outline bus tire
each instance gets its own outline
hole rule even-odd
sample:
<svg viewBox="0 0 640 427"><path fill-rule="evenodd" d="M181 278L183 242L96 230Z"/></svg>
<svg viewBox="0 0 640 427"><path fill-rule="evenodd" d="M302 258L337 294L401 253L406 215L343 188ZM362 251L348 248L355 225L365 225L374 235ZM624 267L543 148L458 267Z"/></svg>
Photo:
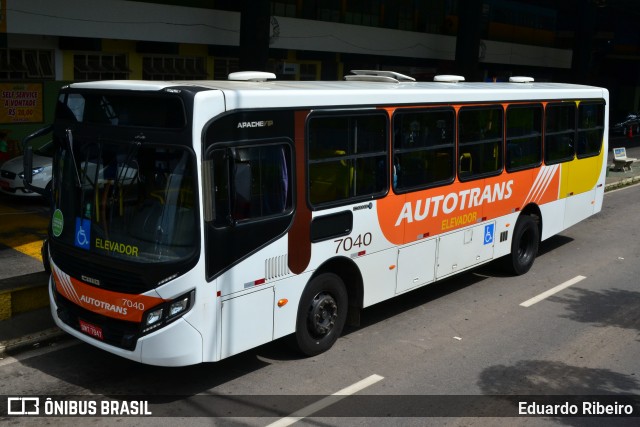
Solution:
<svg viewBox="0 0 640 427"><path fill-rule="evenodd" d="M312 279L305 289L301 297L297 315L295 336L298 349L306 356L314 356L331 348L341 334L347 317L348 303L348 296L343 282L340 277L332 273L323 273Z"/></svg>
<svg viewBox="0 0 640 427"><path fill-rule="evenodd" d="M522 275L529 271L533 264L538 251L540 236L538 225L533 217L528 215L523 215L517 220L513 235L511 246L511 252L507 259L508 261L507 266L509 271L516 275Z"/></svg>

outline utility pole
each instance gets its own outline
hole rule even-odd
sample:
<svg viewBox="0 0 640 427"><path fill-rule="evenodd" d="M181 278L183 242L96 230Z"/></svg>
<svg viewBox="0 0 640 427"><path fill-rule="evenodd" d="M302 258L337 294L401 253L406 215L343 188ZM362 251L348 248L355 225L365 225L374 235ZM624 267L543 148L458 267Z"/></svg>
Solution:
<svg viewBox="0 0 640 427"><path fill-rule="evenodd" d="M466 81L478 81L480 77L478 69L479 60L480 38L483 20L482 17L483 0L466 0L458 2L458 25L456 42L455 63L456 72L465 77Z"/></svg>
<svg viewBox="0 0 640 427"><path fill-rule="evenodd" d="M241 11L240 36L240 52L239 65L241 71L266 71L268 57L271 7L269 0L239 0L242 2Z"/></svg>
<svg viewBox="0 0 640 427"><path fill-rule="evenodd" d="M576 17L572 61L572 82L586 84L590 82L594 65L592 60L596 22L596 16L597 14L595 2L590 0L579 0L576 12Z"/></svg>

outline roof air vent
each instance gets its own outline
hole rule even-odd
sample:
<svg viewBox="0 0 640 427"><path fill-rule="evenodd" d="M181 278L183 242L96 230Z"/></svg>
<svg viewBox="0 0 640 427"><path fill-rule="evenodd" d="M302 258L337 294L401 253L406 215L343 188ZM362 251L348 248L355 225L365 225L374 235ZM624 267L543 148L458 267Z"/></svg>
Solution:
<svg viewBox="0 0 640 427"><path fill-rule="evenodd" d="M534 82L534 78L525 76L513 76L509 78L509 82L516 83L532 83Z"/></svg>
<svg viewBox="0 0 640 427"><path fill-rule="evenodd" d="M228 75L228 80L235 81L242 81L263 82L269 80L277 79L274 73L255 71L241 71L239 72L233 72Z"/></svg>
<svg viewBox="0 0 640 427"><path fill-rule="evenodd" d="M465 80L466 79L462 76L456 75L437 75L433 78L434 82L457 83Z"/></svg>
<svg viewBox="0 0 640 427"><path fill-rule="evenodd" d="M377 70L351 70L352 75L345 76L344 79L348 81L359 81L382 82L391 82L395 83L406 82L415 82L416 80L412 77L399 73L391 71Z"/></svg>

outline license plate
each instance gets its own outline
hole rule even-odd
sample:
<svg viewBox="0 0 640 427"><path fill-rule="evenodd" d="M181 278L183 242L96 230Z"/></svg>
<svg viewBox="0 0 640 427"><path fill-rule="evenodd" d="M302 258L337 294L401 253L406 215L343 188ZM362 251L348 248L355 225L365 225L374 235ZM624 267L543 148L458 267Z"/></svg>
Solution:
<svg viewBox="0 0 640 427"><path fill-rule="evenodd" d="M92 324L84 321L83 320L79 320L80 328L81 331L86 334L95 338L102 340L104 339L101 327Z"/></svg>

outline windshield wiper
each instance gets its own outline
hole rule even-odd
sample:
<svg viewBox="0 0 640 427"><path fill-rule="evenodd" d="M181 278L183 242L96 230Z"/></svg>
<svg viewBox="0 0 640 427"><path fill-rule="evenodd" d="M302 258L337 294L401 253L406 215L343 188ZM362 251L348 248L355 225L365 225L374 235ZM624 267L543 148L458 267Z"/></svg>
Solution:
<svg viewBox="0 0 640 427"><path fill-rule="evenodd" d="M73 135L71 129L66 129L66 133L67 141L69 145L69 148L73 162L74 166L73 168L75 172L75 175L77 179L75 184L79 187L82 187L80 176L78 172L78 164L76 160L73 148Z"/></svg>

